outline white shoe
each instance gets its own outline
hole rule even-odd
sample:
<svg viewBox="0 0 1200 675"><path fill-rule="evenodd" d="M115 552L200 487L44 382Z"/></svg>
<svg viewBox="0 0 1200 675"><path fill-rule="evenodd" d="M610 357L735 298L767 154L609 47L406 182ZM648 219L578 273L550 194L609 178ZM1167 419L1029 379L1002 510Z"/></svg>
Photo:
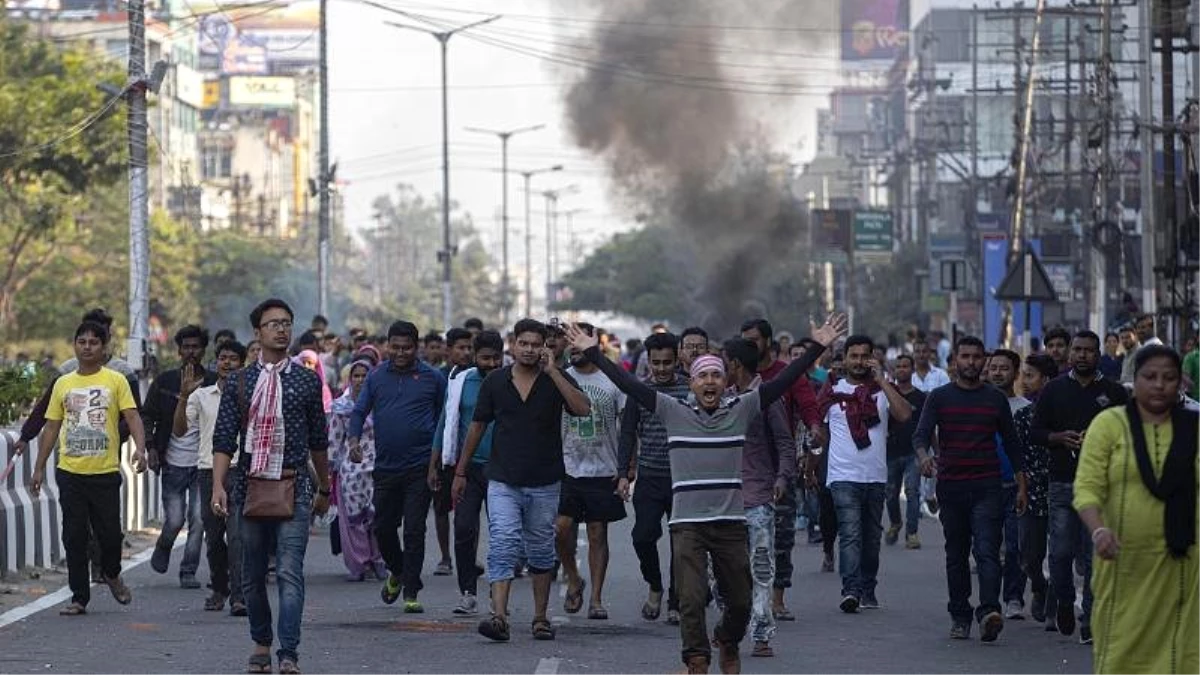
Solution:
<svg viewBox="0 0 1200 675"><path fill-rule="evenodd" d="M464 592L461 597L458 605L454 608L453 613L457 615L474 615L478 613L477 600L474 594L468 592Z"/></svg>
<svg viewBox="0 0 1200 675"><path fill-rule="evenodd" d="M1023 620L1024 617L1022 604L1018 601L1014 600L1006 603L1005 618L1011 620Z"/></svg>

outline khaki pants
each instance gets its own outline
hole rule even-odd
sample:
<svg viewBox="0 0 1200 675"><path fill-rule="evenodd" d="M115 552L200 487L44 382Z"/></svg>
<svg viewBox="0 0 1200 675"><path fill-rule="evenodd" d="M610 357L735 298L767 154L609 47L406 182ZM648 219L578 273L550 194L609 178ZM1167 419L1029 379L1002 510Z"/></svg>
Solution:
<svg viewBox="0 0 1200 675"><path fill-rule="evenodd" d="M707 634L706 607L709 592L707 566L710 556L719 592L725 604L725 610L714 631L714 636L718 642L737 645L745 635L751 612L752 587L746 523L739 521L718 521L703 523L684 523L671 526L674 567L679 604L683 662L694 656L701 656L711 661L711 644Z"/></svg>

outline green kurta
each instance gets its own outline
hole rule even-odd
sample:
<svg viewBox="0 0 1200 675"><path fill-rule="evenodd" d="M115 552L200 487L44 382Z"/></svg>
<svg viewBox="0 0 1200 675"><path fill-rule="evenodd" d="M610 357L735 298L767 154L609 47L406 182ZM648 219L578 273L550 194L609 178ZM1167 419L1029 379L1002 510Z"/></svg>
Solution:
<svg viewBox="0 0 1200 675"><path fill-rule="evenodd" d="M1200 578L1196 545L1189 550L1187 558L1175 559L1167 552L1164 531L1164 503L1155 498L1144 485L1135 458L1128 417L1124 408L1111 408L1100 413L1087 430L1075 482L1074 508L1099 507L1105 525L1113 531L1121 547L1113 561L1095 556L1091 583L1094 603L1091 625L1094 636L1094 671L1100 673L1200 673L1200 602L1198 598ZM1160 476L1172 438L1172 426L1169 422L1160 425L1144 423L1147 447L1156 476Z"/></svg>

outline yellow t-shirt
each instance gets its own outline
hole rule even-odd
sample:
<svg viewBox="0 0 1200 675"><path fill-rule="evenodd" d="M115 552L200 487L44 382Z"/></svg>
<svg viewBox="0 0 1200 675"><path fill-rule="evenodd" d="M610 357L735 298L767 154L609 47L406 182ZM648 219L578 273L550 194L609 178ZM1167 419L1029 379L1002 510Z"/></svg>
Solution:
<svg viewBox="0 0 1200 675"><path fill-rule="evenodd" d="M56 381L45 417L49 420L62 421L58 451L58 468L72 473L89 475L116 472L120 466L120 446L118 430L118 421L123 410L134 409L136 405L126 377L113 370L103 367L99 372L84 377L76 372L64 375Z"/></svg>

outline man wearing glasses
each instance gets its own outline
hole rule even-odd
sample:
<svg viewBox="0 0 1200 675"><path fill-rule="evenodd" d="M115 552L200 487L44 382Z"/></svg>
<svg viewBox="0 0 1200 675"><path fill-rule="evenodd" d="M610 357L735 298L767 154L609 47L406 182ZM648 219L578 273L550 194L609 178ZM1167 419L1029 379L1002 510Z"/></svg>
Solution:
<svg viewBox="0 0 1200 675"><path fill-rule="evenodd" d="M707 332L702 328L693 326L685 329L680 337L679 350L679 371L687 378L692 362L697 358L709 352L709 338Z"/></svg>

